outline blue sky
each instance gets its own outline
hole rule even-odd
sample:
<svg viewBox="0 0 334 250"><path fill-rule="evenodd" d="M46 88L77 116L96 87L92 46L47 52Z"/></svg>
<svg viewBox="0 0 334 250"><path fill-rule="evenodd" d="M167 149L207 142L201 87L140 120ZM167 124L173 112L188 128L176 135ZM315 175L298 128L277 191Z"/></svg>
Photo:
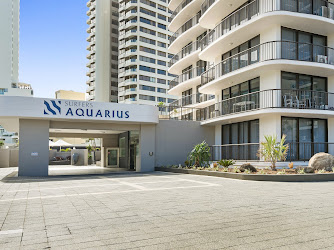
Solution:
<svg viewBox="0 0 334 250"><path fill-rule="evenodd" d="M86 74L87 53L86 48L89 43L85 40L89 35L85 32L89 25L86 24L87 18L86 13L88 9L86 6L86 0L21 0L20 19L20 58L19 81L32 84L35 97L49 97L54 98L55 92L60 89L71 90L85 92L87 79Z"/></svg>

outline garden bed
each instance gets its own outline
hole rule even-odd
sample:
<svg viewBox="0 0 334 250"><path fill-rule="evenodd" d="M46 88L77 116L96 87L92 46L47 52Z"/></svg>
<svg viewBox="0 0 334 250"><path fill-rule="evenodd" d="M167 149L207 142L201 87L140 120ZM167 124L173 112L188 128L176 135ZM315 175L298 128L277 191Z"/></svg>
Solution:
<svg viewBox="0 0 334 250"><path fill-rule="evenodd" d="M234 169L230 168L229 167L228 172L222 172L220 168L218 171L209 168L204 170L200 170L187 168L169 167L156 167L155 170L158 171L177 173L188 174L203 175L221 177L236 179L244 180L263 181L286 182L309 182L330 181L334 181L334 173L332 172L319 173L301 174L297 174L294 169L285 169L284 174L277 174L284 171L282 169L274 171L267 169L260 170L256 173L233 173Z"/></svg>

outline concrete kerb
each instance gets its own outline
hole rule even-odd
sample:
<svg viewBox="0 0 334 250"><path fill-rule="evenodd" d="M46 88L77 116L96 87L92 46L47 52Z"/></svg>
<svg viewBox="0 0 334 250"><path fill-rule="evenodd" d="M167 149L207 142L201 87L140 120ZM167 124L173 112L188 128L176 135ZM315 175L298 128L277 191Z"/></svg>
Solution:
<svg viewBox="0 0 334 250"><path fill-rule="evenodd" d="M201 170L183 169L174 168L156 167L155 170L157 171L177 173L201 175L220 177L235 179L243 180L260 181L283 182L319 182L334 181L334 173L326 174L306 174L284 175L270 175L250 174L236 173L218 172Z"/></svg>

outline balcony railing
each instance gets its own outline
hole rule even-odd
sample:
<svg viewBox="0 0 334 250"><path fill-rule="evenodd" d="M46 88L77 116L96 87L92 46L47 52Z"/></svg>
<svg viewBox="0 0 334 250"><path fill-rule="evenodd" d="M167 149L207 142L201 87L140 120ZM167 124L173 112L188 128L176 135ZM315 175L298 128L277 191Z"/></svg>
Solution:
<svg viewBox="0 0 334 250"><path fill-rule="evenodd" d="M187 96L183 96L182 98L175 101L170 104L170 106L175 107L183 107L189 105L197 104L201 103L214 99L215 97L216 96L212 95L198 93L196 94L189 95Z"/></svg>
<svg viewBox="0 0 334 250"><path fill-rule="evenodd" d="M271 89L267 90L259 91L227 99L215 104L215 109L209 108L209 107L201 109L201 119L206 120L222 116L244 112L270 108L282 108L297 109L320 110L329 110L334 112L334 93L325 92L300 89L301 90L285 89Z"/></svg>
<svg viewBox="0 0 334 250"><path fill-rule="evenodd" d="M219 38L232 30L254 18L262 14L263 14L275 11L287 11L320 16L332 19L334 19L334 4L327 1L321 0L313 0L313 4L309 4L308 5L309 1L305 2L305 6L297 5L296 1L286 0L255 0L250 3L239 9L225 18L212 30L201 40L201 48L204 49L205 48ZM209 5L209 3L213 4L215 2L212 0L207 0ZM205 6L206 2L203 3ZM202 9L202 14L204 13Z"/></svg>
<svg viewBox="0 0 334 250"><path fill-rule="evenodd" d="M173 12L172 14L169 18L169 22L171 22L180 11L184 8L190 3L194 0L183 0L179 5Z"/></svg>
<svg viewBox="0 0 334 250"><path fill-rule="evenodd" d="M201 11L202 15L207 11L214 2L216 2L216 0L206 0L202 3L201 7Z"/></svg>
<svg viewBox="0 0 334 250"><path fill-rule="evenodd" d="M253 47L247 50L241 52L224 60L203 73L201 77L201 84L202 86L223 76L226 74L253 64L266 61L283 59L290 60L295 60L309 62L313 62L334 65L334 49L332 48L306 43L301 43L286 41L273 41L271 42L267 42Z"/></svg>
<svg viewBox="0 0 334 250"><path fill-rule="evenodd" d="M170 89L171 89L181 83L196 77L201 76L201 75L205 70L205 68L203 67L198 67L191 69L174 78L174 79L169 82Z"/></svg>
<svg viewBox="0 0 334 250"><path fill-rule="evenodd" d="M199 41L195 41L190 44L186 46L179 52L173 56L169 63L169 67L170 67L178 61L190 54L199 49Z"/></svg>
<svg viewBox="0 0 334 250"><path fill-rule="evenodd" d="M253 160L258 161L263 160L258 156L258 152L260 145L259 143L246 143L242 144L233 144L217 145L211 146L211 161L218 161L222 159L245 160ZM333 152L334 148L334 143L324 142L291 142L287 137L287 144L289 145L289 149L287 155L287 161L307 161L315 154L321 152Z"/></svg>
<svg viewBox="0 0 334 250"><path fill-rule="evenodd" d="M328 110L334 113L334 93L301 89L300 90L286 89L271 89L267 90L259 91L242 95L227 99L204 108L191 108L184 107L193 103L193 97L187 97L171 104L168 110L170 119L202 121L206 121L211 119L239 113L265 109L284 108L288 109L309 110Z"/></svg>
<svg viewBox="0 0 334 250"><path fill-rule="evenodd" d="M182 34L191 28L195 26L199 21L200 16L201 18L201 14L200 12L196 14L196 15L191 18L186 22L171 36L169 40L170 42L169 46Z"/></svg>

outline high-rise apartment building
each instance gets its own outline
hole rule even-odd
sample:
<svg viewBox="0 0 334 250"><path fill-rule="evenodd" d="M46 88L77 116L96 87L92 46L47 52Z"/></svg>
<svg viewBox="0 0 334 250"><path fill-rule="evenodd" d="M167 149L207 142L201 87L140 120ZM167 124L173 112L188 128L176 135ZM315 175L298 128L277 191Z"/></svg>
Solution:
<svg viewBox="0 0 334 250"><path fill-rule="evenodd" d="M19 41L20 19L20 0L0 0L0 32L1 36L0 41L0 95L28 96L33 96L33 91L30 85L19 82Z"/></svg>
<svg viewBox="0 0 334 250"><path fill-rule="evenodd" d="M200 121L202 125L215 126L215 146L213 146L214 159L257 160L257 152L260 142L264 141L267 135L286 136L286 140L289 145L287 159L293 161L305 161L318 152L333 152L334 148L334 13L334 1L313 0L239 0L170 0L169 7L173 12L172 19L169 28L174 33L170 40L169 53L176 54L170 62L169 72L180 75L171 83L170 94L178 95L180 100L176 103L172 117ZM210 98L196 98L208 94ZM215 98L211 99L212 94Z"/></svg>
<svg viewBox="0 0 334 250"><path fill-rule="evenodd" d="M168 62L173 55L167 52L168 40L172 34L168 29L170 13L167 7L167 0L121 0L119 11L120 15L119 38L119 103L134 103L156 105L161 101L167 105L175 100L175 96L167 94L169 81L173 79L173 75L168 73Z"/></svg>
<svg viewBox="0 0 334 250"><path fill-rule="evenodd" d="M89 78L86 82L88 86L86 91L88 95L88 100L92 101L107 102L117 102L118 94L118 14L118 0L89 0L86 6L90 9L87 12L88 18L87 23L90 27L86 30L89 35L87 39L89 43L87 49L90 53L86 56L89 61L86 65L88 69L87 75Z"/></svg>

